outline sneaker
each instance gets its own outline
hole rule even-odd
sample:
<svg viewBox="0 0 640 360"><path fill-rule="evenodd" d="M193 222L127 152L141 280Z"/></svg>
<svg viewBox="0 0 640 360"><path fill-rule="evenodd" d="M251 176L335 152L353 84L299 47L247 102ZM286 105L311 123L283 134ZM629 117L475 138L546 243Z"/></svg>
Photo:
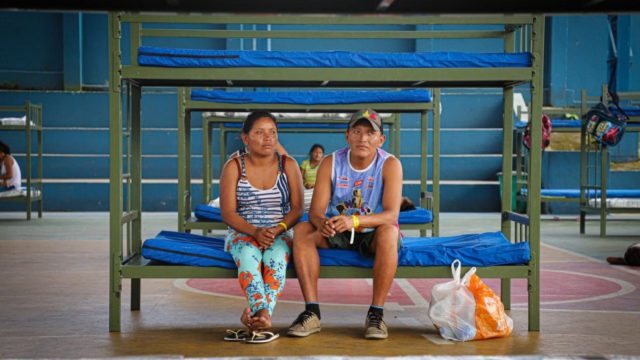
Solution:
<svg viewBox="0 0 640 360"><path fill-rule="evenodd" d="M289 328L287 332L287 336L305 337L315 333L320 332L321 329L320 320L316 314L312 312L308 311L303 311L298 317L292 324Z"/></svg>
<svg viewBox="0 0 640 360"><path fill-rule="evenodd" d="M368 313L365 323L365 333L364 335L365 339L387 339L388 335L387 327L381 315L374 313Z"/></svg>

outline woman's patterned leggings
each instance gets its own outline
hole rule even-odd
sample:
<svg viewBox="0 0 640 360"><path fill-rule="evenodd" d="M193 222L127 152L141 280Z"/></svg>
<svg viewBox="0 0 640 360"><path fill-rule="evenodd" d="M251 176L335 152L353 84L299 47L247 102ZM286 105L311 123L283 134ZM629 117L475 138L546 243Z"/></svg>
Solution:
<svg viewBox="0 0 640 360"><path fill-rule="evenodd" d="M291 250L290 246L293 237L291 231L284 232L278 236L270 247L264 250L260 250L257 243L253 237L230 229L225 237L225 250L231 254L238 268L238 277L240 285L247 298L252 314L262 309L268 309L269 315L273 313L277 299L281 295L285 282L287 265L289 261Z"/></svg>

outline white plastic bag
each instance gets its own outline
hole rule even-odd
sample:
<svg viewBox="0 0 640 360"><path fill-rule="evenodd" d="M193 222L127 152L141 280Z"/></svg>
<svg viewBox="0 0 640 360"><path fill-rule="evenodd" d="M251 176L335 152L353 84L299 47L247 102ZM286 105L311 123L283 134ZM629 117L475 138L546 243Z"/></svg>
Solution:
<svg viewBox="0 0 640 360"><path fill-rule="evenodd" d="M451 265L453 280L445 283L435 285L432 290L432 297L428 313L430 318L444 339L460 341L475 340L509 336L513 329L513 321L505 312L502 302L492 289L488 286L475 274L476 268L472 268L460 279L461 265L460 261L456 259Z"/></svg>
<svg viewBox="0 0 640 360"><path fill-rule="evenodd" d="M443 338L451 340L461 341L465 341L474 339L476 334L475 319L475 302L473 294L468 290L467 286L469 282L469 278L475 273L476 269L472 268L460 279L461 266L461 262L456 259L451 265L453 280L443 283L434 285L432 291L431 300L428 312L429 317L440 333Z"/></svg>

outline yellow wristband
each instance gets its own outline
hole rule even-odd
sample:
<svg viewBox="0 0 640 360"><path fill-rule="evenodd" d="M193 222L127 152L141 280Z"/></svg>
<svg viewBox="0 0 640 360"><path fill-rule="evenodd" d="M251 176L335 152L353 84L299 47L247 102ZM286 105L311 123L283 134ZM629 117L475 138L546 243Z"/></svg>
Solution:
<svg viewBox="0 0 640 360"><path fill-rule="evenodd" d="M288 229L288 228L285 222L280 222L276 225L279 225L283 227L284 231L287 231Z"/></svg>
<svg viewBox="0 0 640 360"><path fill-rule="evenodd" d="M357 230L359 227L359 219L357 215L352 215L353 228Z"/></svg>

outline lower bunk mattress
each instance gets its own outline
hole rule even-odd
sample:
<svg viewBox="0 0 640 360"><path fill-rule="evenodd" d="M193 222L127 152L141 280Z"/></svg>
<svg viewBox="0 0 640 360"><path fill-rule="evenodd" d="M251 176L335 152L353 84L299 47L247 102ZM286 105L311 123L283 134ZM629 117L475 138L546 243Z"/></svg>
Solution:
<svg viewBox="0 0 640 360"><path fill-rule="evenodd" d="M580 198L580 189L541 189L541 196L553 197L574 198ZM607 198L640 198L640 189L607 189L606 194ZM590 190L585 192L585 195L590 198L593 198L594 196L599 197L601 193L600 189L596 191ZM527 195L527 189L521 189L521 195Z"/></svg>
<svg viewBox="0 0 640 360"><path fill-rule="evenodd" d="M433 222L433 215L431 211L418 207L414 210L400 212L399 219L399 224L427 224ZM217 207L210 206L205 204L196 205L196 208L194 212L195 216L198 220L205 221L222 222L221 210ZM308 214L305 213L300 221L308 221ZM305 197L307 196L307 192L305 192Z"/></svg>
<svg viewBox="0 0 640 360"><path fill-rule="evenodd" d="M23 186L20 190L14 189L0 192L0 198L9 198L26 197L27 195L27 188ZM40 190L37 189L32 187L31 194L32 197L36 197L40 196Z"/></svg>
<svg viewBox="0 0 640 360"><path fill-rule="evenodd" d="M527 264L530 260L530 248L528 242L510 243L500 231L444 237L420 238L403 238L403 245L399 251L399 266L449 266L455 259L459 259L464 266L490 266ZM170 264L235 269L236 266L230 254L224 251L224 239L162 230L156 237L146 240L142 247L142 256L148 259ZM340 266L373 267L373 258L363 256L356 251L337 249L319 249L321 266Z"/></svg>

